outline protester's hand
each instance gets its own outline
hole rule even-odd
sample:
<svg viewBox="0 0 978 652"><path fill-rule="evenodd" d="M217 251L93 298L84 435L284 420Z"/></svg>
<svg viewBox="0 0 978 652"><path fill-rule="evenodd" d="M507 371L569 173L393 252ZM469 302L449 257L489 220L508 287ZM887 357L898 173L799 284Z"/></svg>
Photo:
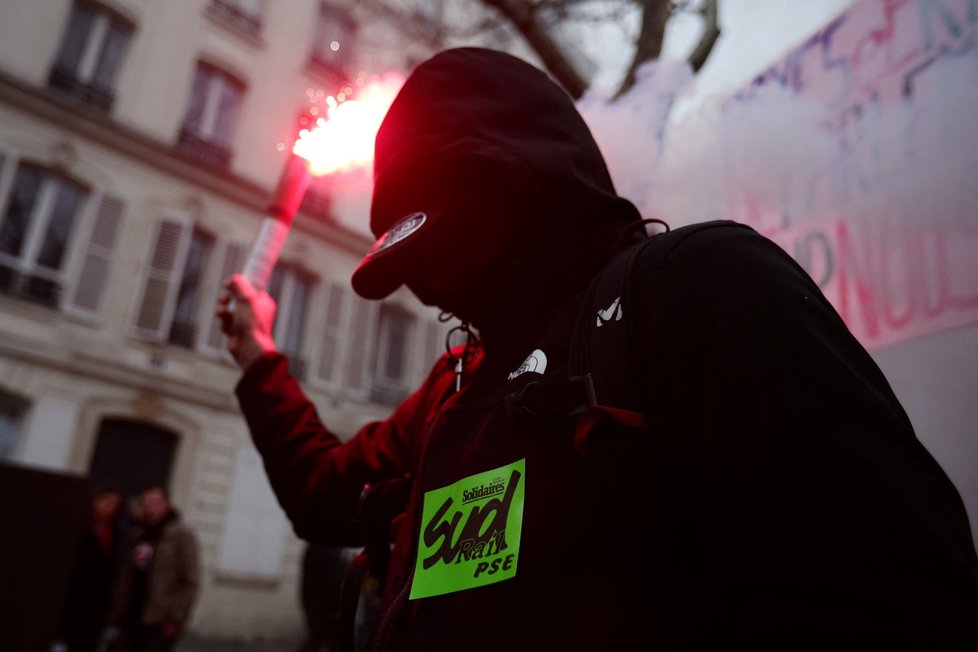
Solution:
<svg viewBox="0 0 978 652"><path fill-rule="evenodd" d="M258 290L243 275L235 274L225 284L226 294L219 299L216 314L220 321L222 330L227 337L227 348L240 368L245 370L264 353L277 350L272 335L276 309L275 302L267 292Z"/></svg>

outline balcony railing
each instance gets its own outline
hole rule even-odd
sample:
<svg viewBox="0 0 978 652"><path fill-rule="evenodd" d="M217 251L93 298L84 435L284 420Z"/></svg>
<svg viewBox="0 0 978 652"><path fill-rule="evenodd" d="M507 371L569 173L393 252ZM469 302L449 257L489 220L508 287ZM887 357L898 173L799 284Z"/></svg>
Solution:
<svg viewBox="0 0 978 652"><path fill-rule="evenodd" d="M0 293L16 298L25 300L51 308L58 308L62 291L62 287L60 282L26 273L0 264Z"/></svg>
<svg viewBox="0 0 978 652"><path fill-rule="evenodd" d="M242 10L235 2L227 0L212 0L211 9L215 14L225 21L244 31L254 34L259 34L261 27L261 16L248 13Z"/></svg>
<svg viewBox="0 0 978 652"><path fill-rule="evenodd" d="M231 156L231 150L223 145L203 139L184 128L179 134L177 148L189 156L215 167L228 167Z"/></svg>
<svg viewBox="0 0 978 652"><path fill-rule="evenodd" d="M196 340L197 328L196 323L179 320L174 320L171 326L168 341L172 344L186 348L193 348Z"/></svg>
<svg viewBox="0 0 978 652"><path fill-rule="evenodd" d="M113 89L103 88L94 84L82 82L77 79L73 71L56 65L50 72L48 82L50 87L67 93L90 105L107 112L111 109L114 99Z"/></svg>

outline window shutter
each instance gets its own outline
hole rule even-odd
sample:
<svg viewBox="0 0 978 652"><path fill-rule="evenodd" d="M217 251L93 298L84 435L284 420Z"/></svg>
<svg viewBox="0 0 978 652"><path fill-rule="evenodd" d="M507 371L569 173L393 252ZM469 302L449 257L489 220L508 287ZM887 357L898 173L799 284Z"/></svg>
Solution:
<svg viewBox="0 0 978 652"><path fill-rule="evenodd" d="M338 379L339 373L342 338L343 317L345 313L344 306L346 291L340 283L329 283L324 288L325 302L325 317L322 323L322 337L316 373L316 378L328 384L334 384Z"/></svg>
<svg viewBox="0 0 978 652"><path fill-rule="evenodd" d="M134 326L135 334L155 338L164 338L172 316L174 295L177 289L177 282L184 263L189 245L191 231L189 221L178 216L172 215L159 219L157 226L146 273L146 278Z"/></svg>
<svg viewBox="0 0 978 652"><path fill-rule="evenodd" d="M422 346L423 358L418 366L419 370L419 375L418 382L423 381L436 361L445 350L444 338L447 331L443 323L436 321L427 321L423 330L424 339Z"/></svg>
<svg viewBox="0 0 978 652"><path fill-rule="evenodd" d="M347 331L349 341L345 347L347 351L347 355L344 373L345 384L346 388L353 392L365 392L369 387L369 379L367 375L369 351L368 350L372 337L371 321L374 306L369 302L354 296L350 327Z"/></svg>
<svg viewBox="0 0 978 652"><path fill-rule="evenodd" d="M16 175L17 163L17 157L13 152L0 146L0 223L2 223L4 214L6 209L8 195Z"/></svg>
<svg viewBox="0 0 978 652"><path fill-rule="evenodd" d="M103 195L100 200L75 286L71 296L70 307L87 315L96 315L101 312L108 284L110 268L116 245L125 203L120 198L110 195Z"/></svg>
<svg viewBox="0 0 978 652"><path fill-rule="evenodd" d="M235 273L240 271L243 267L246 254L246 247L243 243L230 242L226 245L222 263L220 269L220 275L217 281L218 287L218 297L223 291L223 282ZM212 313L210 320L210 326L206 343L207 348L216 351L223 351L225 335L220 331L220 323Z"/></svg>
<svg viewBox="0 0 978 652"><path fill-rule="evenodd" d="M378 335L376 345L376 357L373 378L387 386L402 386L406 381L412 350L410 340L416 320L413 314L396 305L384 303L380 307L378 321Z"/></svg>

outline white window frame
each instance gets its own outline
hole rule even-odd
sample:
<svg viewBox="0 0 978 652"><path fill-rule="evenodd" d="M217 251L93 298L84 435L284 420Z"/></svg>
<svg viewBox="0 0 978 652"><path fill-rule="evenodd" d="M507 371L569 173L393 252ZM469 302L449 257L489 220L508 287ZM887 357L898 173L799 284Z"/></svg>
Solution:
<svg viewBox="0 0 978 652"><path fill-rule="evenodd" d="M96 9L91 29L88 34L81 58L75 72L77 81L88 84L93 81L95 73L108 31L110 18L105 10L93 5Z"/></svg>
<svg viewBox="0 0 978 652"><path fill-rule="evenodd" d="M199 123L194 129L187 122L186 112L183 120L182 127L186 132L203 141L226 148L231 145L231 138L226 142L217 139L216 132L219 119L219 110L222 93L226 85L233 86L240 85L241 91L238 99L233 122L237 121L243 105L244 93L248 86L221 68L205 62L200 61L194 71L194 80L202 68L210 69L211 73L204 95L204 102ZM192 94L196 85L192 83L185 111L189 111L190 106L194 99Z"/></svg>
<svg viewBox="0 0 978 652"><path fill-rule="evenodd" d="M24 161L8 148L0 148L0 156L4 157L0 171L0 227L5 219L14 182L22 164L34 167L41 171L44 176L29 217L21 253L16 256L0 252L0 262L20 273L42 278L57 284L60 288L57 305L53 307L62 312L69 303L67 299L74 283L71 276L86 223L91 217L94 193L87 185L75 179L50 170L45 166ZM73 182L84 190L73 217L59 270L53 270L37 265L36 258L42 246L51 219L58 186L61 181Z"/></svg>
<svg viewBox="0 0 978 652"><path fill-rule="evenodd" d="M101 60L112 23L116 23L129 29L131 37L131 25L113 12L98 3L90 2L84 4L93 11L93 20L90 28L85 36L85 42L77 64L72 71L75 80L82 84L89 85L93 83ZM71 17L79 3L75 2L72 6L69 21L62 33L62 48L70 28ZM113 78L118 76L119 68L116 68ZM57 64L61 57L61 51L59 50Z"/></svg>

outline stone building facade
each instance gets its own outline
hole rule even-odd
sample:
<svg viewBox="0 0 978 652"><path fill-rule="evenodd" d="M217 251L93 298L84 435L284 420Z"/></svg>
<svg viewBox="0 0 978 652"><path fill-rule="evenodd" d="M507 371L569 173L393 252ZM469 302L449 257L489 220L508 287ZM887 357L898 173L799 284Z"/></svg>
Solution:
<svg viewBox="0 0 978 652"><path fill-rule="evenodd" d="M169 3L152 0L6 0L0 10L0 461L136 490L141 483L162 482L202 543L204 580L191 630L204 637L294 637L301 629L297 582L301 548L271 493L231 391L239 375L226 353L212 313L222 280L240 266L286 159L284 148L310 90L333 91L353 70L345 39L355 29L336 5L314 0L189 0ZM319 184L307 197L271 285L280 305L275 337L292 358L295 372L339 435L348 436L365 420L382 417L421 379L443 346L444 324L403 290L382 303L364 303L349 290L348 277L372 240L337 218L331 189ZM390 49L406 61L413 49ZM405 64L389 57L378 66Z"/></svg>

